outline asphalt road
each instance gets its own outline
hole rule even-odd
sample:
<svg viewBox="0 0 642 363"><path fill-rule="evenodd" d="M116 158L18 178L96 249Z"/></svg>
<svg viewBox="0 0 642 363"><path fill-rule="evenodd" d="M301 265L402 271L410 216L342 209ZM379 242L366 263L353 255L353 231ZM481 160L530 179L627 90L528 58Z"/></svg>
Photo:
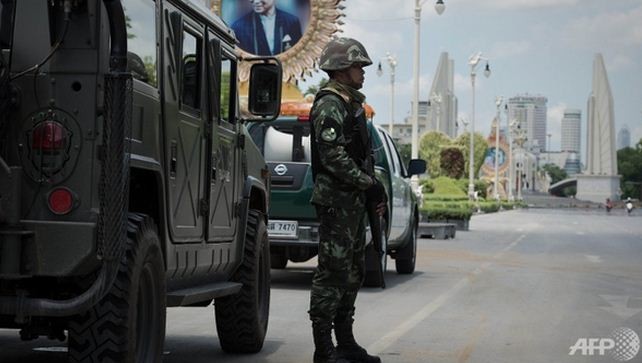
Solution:
<svg viewBox="0 0 642 363"><path fill-rule="evenodd" d="M600 356L599 351L579 350L571 357L569 348L582 338L610 338L614 328L629 328L642 338L642 216L626 216L621 210L607 215L603 211L561 210L525 210L475 216L471 222L471 232L458 232L454 240L419 240L417 272L410 276L397 275L391 260L386 275L387 289L363 289L357 301L356 332L357 340L370 351L379 354L384 362L538 362L617 362L613 355L615 348L607 350ZM172 308L168 313L165 362L310 362L313 350L310 324L306 314L313 263L289 265L285 271L273 271L270 325L263 351L255 356L229 355L222 352L218 343L212 308ZM42 339L32 342L20 342L16 331L0 330L0 362L65 362L65 355L60 344ZM630 349L632 345L617 339L617 348ZM642 362L641 352L629 362ZM46 347L54 347L52 351L35 351Z"/></svg>

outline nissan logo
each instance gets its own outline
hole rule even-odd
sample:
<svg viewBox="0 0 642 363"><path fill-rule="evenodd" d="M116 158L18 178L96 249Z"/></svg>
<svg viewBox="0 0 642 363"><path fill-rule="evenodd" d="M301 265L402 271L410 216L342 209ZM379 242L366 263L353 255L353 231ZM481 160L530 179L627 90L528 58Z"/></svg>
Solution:
<svg viewBox="0 0 642 363"><path fill-rule="evenodd" d="M287 173L288 169L287 168L284 164L277 164L279 165L275 166L274 170L277 175L282 176Z"/></svg>

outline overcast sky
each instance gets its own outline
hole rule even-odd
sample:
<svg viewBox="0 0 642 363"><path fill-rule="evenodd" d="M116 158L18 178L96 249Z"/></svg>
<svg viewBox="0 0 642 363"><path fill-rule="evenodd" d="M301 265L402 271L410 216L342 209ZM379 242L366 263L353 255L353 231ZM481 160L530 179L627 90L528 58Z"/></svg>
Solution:
<svg viewBox="0 0 642 363"><path fill-rule="evenodd" d="M427 0L423 7L421 23L420 100L427 100L440 52L446 51L455 63L455 93L459 101L459 115L470 120L472 109L468 57L477 50L490 59L491 78L482 77L480 67L476 84L476 130L488 135L491 120L495 114L495 96L511 97L520 94L542 95L548 98L548 132L552 134L552 151L560 150L560 123L565 108L582 109L582 154L585 154L586 106L591 89L593 59L596 53L603 53L615 104L616 133L626 124L632 132L632 144L642 137L642 0L444 0L446 11L439 17L434 10L435 0ZM413 84L412 78L414 35L414 0L347 0L342 3L346 6L342 36L358 38L366 47L376 64L367 68L364 91L376 111L375 123L387 123L390 117L390 81L387 63L383 62L384 75L378 78L375 65L389 52L398 58L395 88L395 122L400 122L410 114ZM303 90L325 75L317 72L313 78L299 83Z"/></svg>

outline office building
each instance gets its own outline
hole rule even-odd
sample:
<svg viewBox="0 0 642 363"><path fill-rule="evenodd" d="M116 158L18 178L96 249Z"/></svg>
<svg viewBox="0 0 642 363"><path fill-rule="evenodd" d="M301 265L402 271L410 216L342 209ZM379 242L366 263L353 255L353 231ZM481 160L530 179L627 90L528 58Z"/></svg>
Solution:
<svg viewBox="0 0 642 363"><path fill-rule="evenodd" d="M631 135L630 131L626 125L624 127L619 130L617 138L617 149L619 150L627 147L631 147Z"/></svg>
<svg viewBox="0 0 642 363"><path fill-rule="evenodd" d="M526 131L526 135L527 139L525 143L525 149L537 155L547 149L546 141L547 129L547 98L542 96L534 96L526 94L516 96L509 99L508 105L509 119L511 120L515 119L519 121L522 129Z"/></svg>

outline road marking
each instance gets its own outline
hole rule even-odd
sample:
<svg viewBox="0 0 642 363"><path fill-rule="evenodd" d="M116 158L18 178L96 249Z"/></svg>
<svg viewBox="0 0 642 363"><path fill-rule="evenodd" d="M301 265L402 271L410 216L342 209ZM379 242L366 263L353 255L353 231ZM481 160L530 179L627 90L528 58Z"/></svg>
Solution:
<svg viewBox="0 0 642 363"><path fill-rule="evenodd" d="M628 296L606 295L598 295L603 299L609 303L609 307L602 307L600 308L615 315L625 320L626 320L641 312L642 312L642 309L638 308L629 308L628 305L630 297Z"/></svg>
<svg viewBox="0 0 642 363"><path fill-rule="evenodd" d="M577 231L576 234L579 235L585 235L585 233L581 231Z"/></svg>
<svg viewBox="0 0 642 363"><path fill-rule="evenodd" d="M472 278L478 276L492 265L492 261L488 261L477 268L469 275L463 278L447 291L442 294L432 301L427 304L420 310L390 331L385 335L367 347L367 351L371 354L380 354L393 344L440 308L452 297L471 282ZM519 238L493 256L491 260L497 260L503 257L504 254L516 246L522 240L527 236L522 234Z"/></svg>
<svg viewBox="0 0 642 363"><path fill-rule="evenodd" d="M585 255L586 259L590 262L595 263L602 263L602 260L600 256L594 255Z"/></svg>

